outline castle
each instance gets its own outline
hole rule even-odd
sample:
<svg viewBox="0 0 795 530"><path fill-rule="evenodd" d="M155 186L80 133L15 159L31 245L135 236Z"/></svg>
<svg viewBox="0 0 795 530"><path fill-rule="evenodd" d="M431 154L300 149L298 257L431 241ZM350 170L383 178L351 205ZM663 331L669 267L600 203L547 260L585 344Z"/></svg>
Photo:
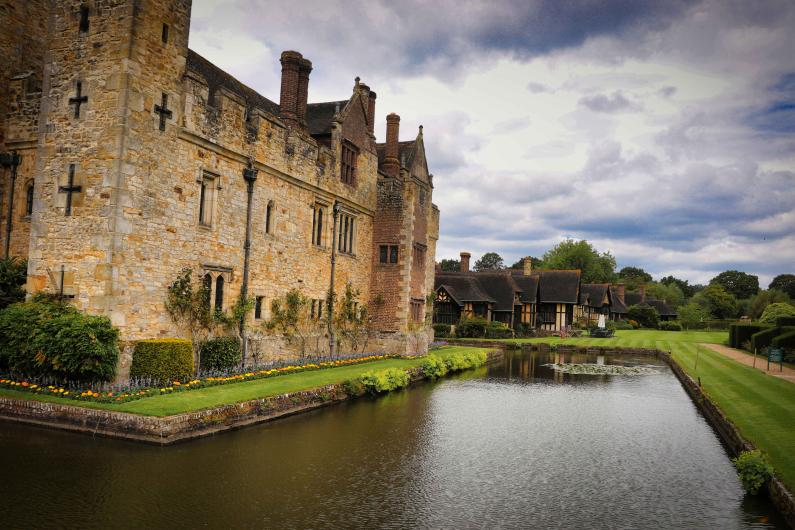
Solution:
<svg viewBox="0 0 795 530"><path fill-rule="evenodd" d="M108 316L126 340L180 336L163 307L167 289L183 268L193 268L211 288L211 302L227 310L242 291L257 302L248 325L267 319L271 301L295 287L317 302L319 313L333 277L338 294L349 281L368 305L379 347L389 352L406 352L408 334L425 319L427 293L432 292L440 210L432 203L433 181L425 156L422 127L412 141L399 141L399 115L387 115L385 143L375 143L376 93L357 78L349 98L331 102L307 103L312 63L296 51L283 52L279 104L261 95L188 48L191 0L0 0L4 30L0 39L0 152L2 156L2 239L6 254L28 259L27 293L62 292L80 310Z"/></svg>

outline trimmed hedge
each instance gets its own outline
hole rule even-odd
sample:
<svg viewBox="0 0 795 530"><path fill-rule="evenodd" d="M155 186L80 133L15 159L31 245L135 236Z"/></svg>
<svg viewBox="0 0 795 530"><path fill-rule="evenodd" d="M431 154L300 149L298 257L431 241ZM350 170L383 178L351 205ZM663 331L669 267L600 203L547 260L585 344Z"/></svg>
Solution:
<svg viewBox="0 0 795 530"><path fill-rule="evenodd" d="M732 348L742 348L745 343L751 341L754 334L767 329L771 328L771 326L767 324L751 323L735 323L730 326L729 331L729 343Z"/></svg>
<svg viewBox="0 0 795 530"><path fill-rule="evenodd" d="M209 370L216 370L220 371L227 370L240 364L242 357L242 350L240 342L236 337L217 337L204 342L201 346L200 363L202 369Z"/></svg>
<svg viewBox="0 0 795 530"><path fill-rule="evenodd" d="M138 341L135 345L130 373L130 378L149 378L164 382L176 380L183 380L192 376L194 372L193 347L191 341L186 339L152 339Z"/></svg>
<svg viewBox="0 0 795 530"><path fill-rule="evenodd" d="M483 338L485 335L487 326L490 324L486 319L475 317L477 318L462 318L456 328L456 336L460 338Z"/></svg>
<svg viewBox="0 0 795 530"><path fill-rule="evenodd" d="M444 324L438 323L433 325L434 333L435 338L447 338L451 336L451 324Z"/></svg>
<svg viewBox="0 0 795 530"><path fill-rule="evenodd" d="M485 330L485 338L494 339L513 338L513 333L511 329L506 325L499 322L489 322Z"/></svg>
<svg viewBox="0 0 795 530"><path fill-rule="evenodd" d="M770 345L775 337L781 333L781 328L777 327L771 327L771 328L760 331L752 335L752 347L756 350L760 351Z"/></svg>
<svg viewBox="0 0 795 530"><path fill-rule="evenodd" d="M666 331L682 331L682 327L680 323L675 321L661 321L659 324L659 329Z"/></svg>
<svg viewBox="0 0 795 530"><path fill-rule="evenodd" d="M795 316L787 316L783 317L780 317L776 319L776 325L782 327L786 327L795 326Z"/></svg>
<svg viewBox="0 0 795 530"><path fill-rule="evenodd" d="M774 347L778 347L787 349L791 349L795 348L795 327L793 326L782 327L782 333L772 339L771 344Z"/></svg>
<svg viewBox="0 0 795 530"><path fill-rule="evenodd" d="M62 380L85 382L98 382L111 381L115 376L119 353L118 344L118 332L107 317L86 315L71 306L43 296L37 296L32 301L15 303L0 311L0 370L31 377L50 377Z"/></svg>

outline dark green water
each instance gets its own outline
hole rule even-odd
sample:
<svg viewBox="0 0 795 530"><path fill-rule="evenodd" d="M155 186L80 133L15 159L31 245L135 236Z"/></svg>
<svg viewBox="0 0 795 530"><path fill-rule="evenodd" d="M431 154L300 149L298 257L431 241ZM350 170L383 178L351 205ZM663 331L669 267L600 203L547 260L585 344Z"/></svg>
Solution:
<svg viewBox="0 0 795 530"><path fill-rule="evenodd" d="M659 376L574 376L555 373L543 365L555 360L554 354L515 354L489 367L377 399L366 399L283 420L164 449L0 422L0 528L602 528L751 528L784 527L769 502L745 497L723 447L667 367L659 365ZM605 361L617 364L662 364L649 357L617 356ZM597 359L567 355L566 361L593 362Z"/></svg>

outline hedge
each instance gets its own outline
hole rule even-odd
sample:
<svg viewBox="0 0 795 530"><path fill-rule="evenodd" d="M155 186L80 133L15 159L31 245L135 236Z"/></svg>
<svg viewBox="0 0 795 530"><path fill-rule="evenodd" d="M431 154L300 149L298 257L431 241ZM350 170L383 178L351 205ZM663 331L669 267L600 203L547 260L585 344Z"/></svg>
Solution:
<svg viewBox="0 0 795 530"><path fill-rule="evenodd" d="M776 325L782 327L786 327L795 326L795 316L786 316L782 317L778 317L776 320Z"/></svg>
<svg viewBox="0 0 795 530"><path fill-rule="evenodd" d="M118 346L118 332L107 317L93 316L80 313L76 308L44 296L36 296L32 301L15 303L0 311L0 370L30 377L47 377L65 381L96 382L112 381L115 376L119 353Z"/></svg>
<svg viewBox="0 0 795 530"><path fill-rule="evenodd" d="M659 324L659 329L666 331L682 331L682 327L680 323L675 321L661 321Z"/></svg>
<svg viewBox="0 0 795 530"><path fill-rule="evenodd" d="M771 326L767 324L752 323L735 323L730 326L729 331L729 343L732 348L742 348L745 343L751 341L752 335L759 332L770 328Z"/></svg>
<svg viewBox="0 0 795 530"><path fill-rule="evenodd" d="M795 348L795 327L788 327L783 330L785 332L775 337L771 342L772 346L782 348L790 349Z"/></svg>
<svg viewBox="0 0 795 530"><path fill-rule="evenodd" d="M752 335L752 348L759 351L769 346L774 338L781 333L781 328L777 327L771 327L771 328L760 331Z"/></svg>
<svg viewBox="0 0 795 530"><path fill-rule="evenodd" d="M176 380L183 380L192 376L194 372L193 349L191 341L186 339L152 339L138 341L135 345L130 373L130 378L148 378L164 382Z"/></svg>
<svg viewBox="0 0 795 530"><path fill-rule="evenodd" d="M201 346L200 363L202 369L207 370L225 371L240 364L242 357L242 352L240 340L235 337L218 337L205 341Z"/></svg>
<svg viewBox="0 0 795 530"><path fill-rule="evenodd" d="M434 333L436 338L447 338L451 336L451 330L452 326L449 324L438 323L433 325Z"/></svg>

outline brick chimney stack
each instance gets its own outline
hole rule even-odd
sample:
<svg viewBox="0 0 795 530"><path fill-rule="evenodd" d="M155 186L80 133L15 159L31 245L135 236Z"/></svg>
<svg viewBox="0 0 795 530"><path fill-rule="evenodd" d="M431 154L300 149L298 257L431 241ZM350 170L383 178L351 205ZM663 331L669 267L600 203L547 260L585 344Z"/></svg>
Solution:
<svg viewBox="0 0 795 530"><path fill-rule="evenodd" d="M620 284L616 284L616 293L621 300L623 301L625 296L625 285L622 283L618 283Z"/></svg>
<svg viewBox="0 0 795 530"><path fill-rule="evenodd" d="M368 98L368 131L372 137L374 134L375 109L377 93L373 91L369 91Z"/></svg>
<svg viewBox="0 0 795 530"><path fill-rule="evenodd" d="M471 254L468 252L460 252L460 272L469 272L470 266L470 262Z"/></svg>
<svg viewBox="0 0 795 530"><path fill-rule="evenodd" d="M387 123L386 132L385 156L383 166L384 172L390 176L395 177L399 177L400 164L398 159L399 149L399 128L400 116L394 113L390 113L386 118Z"/></svg>
<svg viewBox="0 0 795 530"><path fill-rule="evenodd" d="M298 116L298 103L299 81L301 67L303 60L302 55L295 51L286 51L282 52L280 61L282 65L281 87L280 96L280 118L290 126L296 127L299 123Z"/></svg>
<svg viewBox="0 0 795 530"><path fill-rule="evenodd" d="M299 65L297 93L297 103L296 112L298 122L304 130L307 128L306 118L306 114L308 98L308 93L309 75L312 70L312 63L308 59L302 58Z"/></svg>
<svg viewBox="0 0 795 530"><path fill-rule="evenodd" d="M532 273L532 259L530 256L526 256L528 257L523 258L523 275L526 276L530 276Z"/></svg>

